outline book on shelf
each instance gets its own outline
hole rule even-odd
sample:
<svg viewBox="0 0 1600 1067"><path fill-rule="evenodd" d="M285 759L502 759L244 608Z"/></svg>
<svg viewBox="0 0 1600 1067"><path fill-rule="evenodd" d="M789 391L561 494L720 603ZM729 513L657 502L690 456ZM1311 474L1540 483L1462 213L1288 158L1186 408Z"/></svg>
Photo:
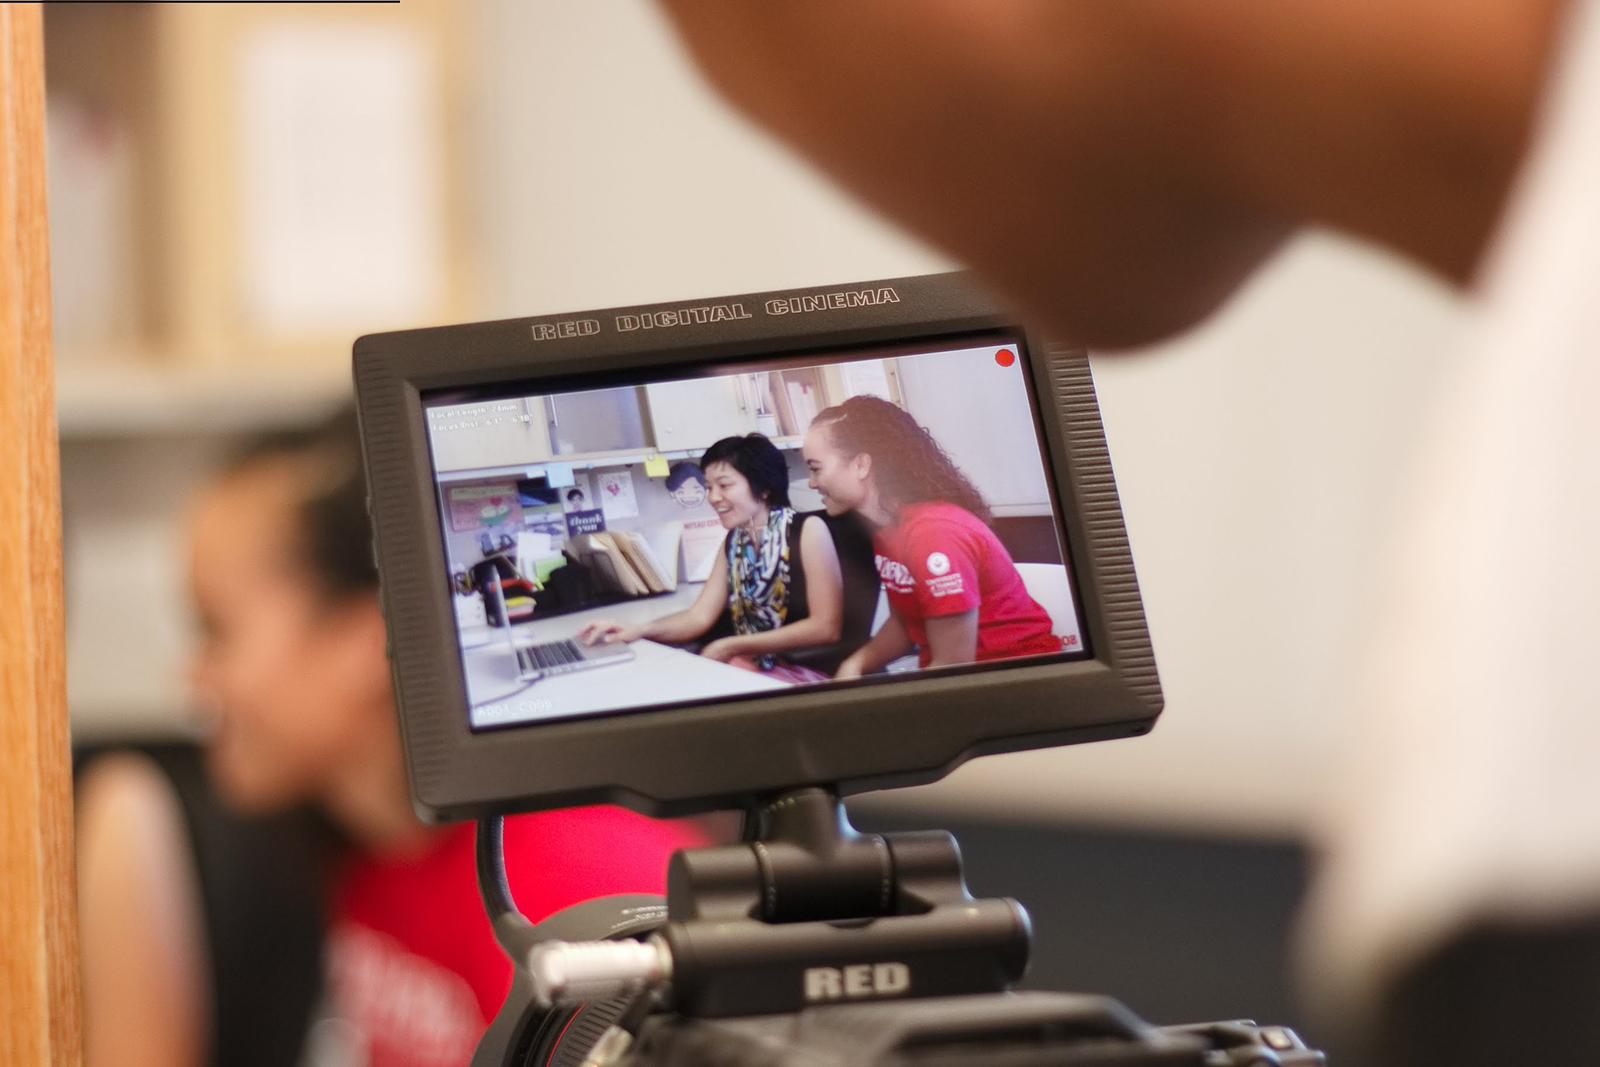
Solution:
<svg viewBox="0 0 1600 1067"><path fill-rule="evenodd" d="M628 562L616 544L606 532L584 535L582 543L589 565L601 576L603 583L607 578L614 587L613 591L630 596L648 595L649 589Z"/></svg>
<svg viewBox="0 0 1600 1067"><path fill-rule="evenodd" d="M661 576L666 590L670 592L676 591L679 581L679 549L682 537L682 522L672 521L648 526L636 532L642 552Z"/></svg>
<svg viewBox="0 0 1600 1067"><path fill-rule="evenodd" d="M586 535L577 540L577 549L608 591L635 597L676 591L679 581L678 554L682 533L682 523L670 522L638 530L613 529Z"/></svg>
<svg viewBox="0 0 1600 1067"><path fill-rule="evenodd" d="M652 594L667 592L664 580L644 557L638 546L640 542L637 534L631 531L615 530L608 532L608 536L621 552L625 561Z"/></svg>

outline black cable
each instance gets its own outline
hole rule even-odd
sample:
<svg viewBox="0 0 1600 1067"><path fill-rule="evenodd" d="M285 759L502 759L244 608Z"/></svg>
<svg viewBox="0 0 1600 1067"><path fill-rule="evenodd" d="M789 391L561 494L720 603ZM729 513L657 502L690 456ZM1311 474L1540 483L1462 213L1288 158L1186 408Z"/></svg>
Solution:
<svg viewBox="0 0 1600 1067"><path fill-rule="evenodd" d="M477 877L481 899L499 944L514 961L522 961L535 940L534 926L517 908L510 889L504 861L504 830L503 817L497 815L480 819L477 824L475 853Z"/></svg>
<svg viewBox="0 0 1600 1067"><path fill-rule="evenodd" d="M761 831L761 821L762 809L760 803L753 801L744 808L741 815L739 838L739 843L752 843L759 839Z"/></svg>
<svg viewBox="0 0 1600 1067"><path fill-rule="evenodd" d="M503 844L504 833L503 816L492 816L478 820L476 835L476 867L479 890L486 912L492 923L498 924L501 918L508 915L520 916L511 893L505 867Z"/></svg>

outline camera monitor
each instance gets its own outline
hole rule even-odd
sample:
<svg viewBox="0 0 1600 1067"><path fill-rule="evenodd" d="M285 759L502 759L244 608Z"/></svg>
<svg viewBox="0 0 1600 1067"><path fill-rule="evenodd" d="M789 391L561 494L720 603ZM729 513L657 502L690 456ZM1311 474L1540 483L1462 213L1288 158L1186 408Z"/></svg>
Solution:
<svg viewBox="0 0 1600 1067"><path fill-rule="evenodd" d="M1040 339L956 274L371 335L355 343L355 371L384 604L411 783L418 809L437 820L609 800L659 815L738 805L795 786L823 785L847 791L932 780L972 755L1144 733L1160 711L1160 693L1085 354Z"/></svg>

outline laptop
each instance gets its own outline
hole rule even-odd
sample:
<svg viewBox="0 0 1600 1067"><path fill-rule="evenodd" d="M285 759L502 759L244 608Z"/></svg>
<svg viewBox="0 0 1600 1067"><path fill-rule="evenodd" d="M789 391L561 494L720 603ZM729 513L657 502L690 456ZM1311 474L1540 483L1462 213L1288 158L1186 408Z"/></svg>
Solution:
<svg viewBox="0 0 1600 1067"><path fill-rule="evenodd" d="M598 644L590 646L572 638L530 645L517 645L506 608L503 586L497 579L492 586L498 600L502 619L508 620L505 630L507 644L513 655L519 680L531 682L546 677L591 668L623 663L635 659L635 652L625 643Z"/></svg>
<svg viewBox="0 0 1600 1067"><path fill-rule="evenodd" d="M515 647L520 678L524 680L534 680L542 677L629 661L635 658L633 650L624 643L587 645L575 639L566 639L539 644Z"/></svg>

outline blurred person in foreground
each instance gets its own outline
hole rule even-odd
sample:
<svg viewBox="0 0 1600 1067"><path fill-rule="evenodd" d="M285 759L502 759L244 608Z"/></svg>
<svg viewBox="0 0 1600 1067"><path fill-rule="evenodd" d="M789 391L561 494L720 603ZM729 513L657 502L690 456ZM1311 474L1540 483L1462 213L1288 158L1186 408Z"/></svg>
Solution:
<svg viewBox="0 0 1600 1067"><path fill-rule="evenodd" d="M1600 702L1600 674L1590 666L1600 639L1600 293L1600 0L1004 0L866 0L755 4L712 0L660 0L705 72L735 103L868 202L970 264L1060 339L1101 349L1154 341L1204 321L1297 229L1316 224L1369 238L1469 291L1477 330L1441 397L1416 464L1351 714L1364 725L1323 836L1324 858L1308 915L1306 970L1325 1000L1365 1023L1374 1064L1600 1063Z"/></svg>
<svg viewBox="0 0 1600 1067"><path fill-rule="evenodd" d="M318 429L260 440L206 487L189 516L190 578L203 635L192 675L197 696L216 715L204 758L216 798L171 755L114 754L90 763L80 777L78 825L87 1064L91 1067L363 1064L372 1067L463 1066L509 988L511 971L477 898L473 824L425 827L413 813L404 768L370 542L355 416L345 411ZM573 903L614 892L663 892L669 853L705 841L686 825L653 821L617 808L598 807L530 814L505 821L507 874L519 907L534 921Z"/></svg>

